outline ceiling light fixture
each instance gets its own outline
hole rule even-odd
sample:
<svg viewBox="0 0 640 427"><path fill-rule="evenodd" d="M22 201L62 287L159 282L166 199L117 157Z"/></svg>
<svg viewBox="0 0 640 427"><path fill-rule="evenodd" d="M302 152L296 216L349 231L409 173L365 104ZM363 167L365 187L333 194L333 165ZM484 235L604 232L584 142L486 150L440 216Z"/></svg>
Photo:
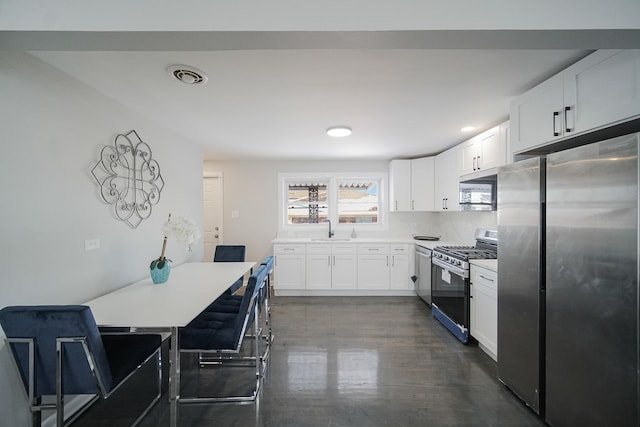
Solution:
<svg viewBox="0 0 640 427"><path fill-rule="evenodd" d="M174 77L181 82L187 84L195 85L200 84L205 84L208 80L207 75L202 71L194 67L186 65L181 64L179 65L173 65L167 68L167 71Z"/></svg>
<svg viewBox="0 0 640 427"><path fill-rule="evenodd" d="M345 137L351 135L352 131L353 130L349 127L345 126L334 126L327 129L327 135L334 137Z"/></svg>
<svg viewBox="0 0 640 427"><path fill-rule="evenodd" d="M475 130L477 128L473 126L466 126L460 129L461 132L471 132Z"/></svg>

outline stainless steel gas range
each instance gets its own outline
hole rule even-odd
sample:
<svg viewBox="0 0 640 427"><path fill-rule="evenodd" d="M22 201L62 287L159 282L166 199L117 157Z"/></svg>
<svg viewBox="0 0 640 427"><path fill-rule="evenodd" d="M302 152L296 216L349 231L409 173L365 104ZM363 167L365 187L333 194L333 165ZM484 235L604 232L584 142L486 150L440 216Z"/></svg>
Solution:
<svg viewBox="0 0 640 427"><path fill-rule="evenodd" d="M497 259L497 230L478 229L475 234L476 246L439 246L434 249L432 255L431 286L432 310L433 316L446 327L463 343L467 344L469 340L470 316L470 306L469 261L473 259Z"/></svg>

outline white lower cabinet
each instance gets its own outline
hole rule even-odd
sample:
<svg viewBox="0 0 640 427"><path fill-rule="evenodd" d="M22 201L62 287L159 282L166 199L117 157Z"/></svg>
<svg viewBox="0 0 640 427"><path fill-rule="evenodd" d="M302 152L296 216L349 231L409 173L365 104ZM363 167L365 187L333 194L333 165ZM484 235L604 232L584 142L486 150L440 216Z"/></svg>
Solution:
<svg viewBox="0 0 640 427"><path fill-rule="evenodd" d="M410 278L411 274L410 273L411 261L414 257L412 249L407 245L390 245L390 266L389 275L390 279L389 284L389 289L394 289L405 290L414 289L413 283ZM409 255L411 251L411 258Z"/></svg>
<svg viewBox="0 0 640 427"><path fill-rule="evenodd" d="M343 291L363 292L372 291L372 294L410 295L414 288L413 283L410 278L413 273L414 254L413 245L397 243L350 243L314 242L299 244L280 243L274 244L275 266L275 291L283 290L291 295L313 294L318 295L330 295L334 290L338 296Z"/></svg>
<svg viewBox="0 0 640 427"><path fill-rule="evenodd" d="M407 290L411 289L409 269L410 269L409 245L388 245L384 244L368 245L361 244L358 248L358 289L369 290L386 290L390 289Z"/></svg>
<svg viewBox="0 0 640 427"><path fill-rule="evenodd" d="M304 244L274 244L274 250L275 262L274 269L275 289L300 289L305 287L305 265L306 261L305 252L306 248Z"/></svg>
<svg viewBox="0 0 640 427"><path fill-rule="evenodd" d="M490 356L495 360L497 360L497 279L497 273L492 270L477 266L472 264L470 272L471 301L470 304L470 324L471 334L478 342L480 347Z"/></svg>
<svg viewBox="0 0 640 427"><path fill-rule="evenodd" d="M357 260L356 256L357 252L356 245L330 244L308 244L306 254L306 289L357 289Z"/></svg>

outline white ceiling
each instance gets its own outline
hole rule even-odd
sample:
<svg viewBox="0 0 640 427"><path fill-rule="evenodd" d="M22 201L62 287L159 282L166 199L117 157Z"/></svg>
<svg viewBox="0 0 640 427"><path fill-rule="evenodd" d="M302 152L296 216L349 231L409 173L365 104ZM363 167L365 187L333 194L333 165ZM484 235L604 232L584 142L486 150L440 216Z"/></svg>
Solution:
<svg viewBox="0 0 640 427"><path fill-rule="evenodd" d="M640 3L636 0L614 0L599 2L540 0L514 3L503 0L432 2L421 0L367 0L328 0L316 3L296 0L250 0L241 2L189 0L179 2L144 0L134 2L93 0L44 2L37 0L0 0L0 48L27 51L101 92L175 130L187 139L201 145L207 159L277 158L282 159L388 159L437 153L471 136L459 133L461 126L476 125L479 132L508 118L510 100L595 49L640 48ZM166 71L168 66L183 63L206 71L210 81L204 86L188 86L173 80ZM339 123L353 127L353 136L336 140L325 136L325 129Z"/></svg>
<svg viewBox="0 0 640 427"><path fill-rule="evenodd" d="M384 49L262 49L185 52L69 51L36 51L34 55L103 93L161 123L202 146L207 159L275 158L284 159L385 159L435 154L471 136L460 132L460 128L467 125L477 126L476 134L508 118L510 100L535 84L585 55L585 50ZM167 72L167 67L174 64L187 64L203 70L210 79L205 85L187 85L176 80ZM353 128L353 135L340 139L328 137L324 131L332 125L347 125Z"/></svg>

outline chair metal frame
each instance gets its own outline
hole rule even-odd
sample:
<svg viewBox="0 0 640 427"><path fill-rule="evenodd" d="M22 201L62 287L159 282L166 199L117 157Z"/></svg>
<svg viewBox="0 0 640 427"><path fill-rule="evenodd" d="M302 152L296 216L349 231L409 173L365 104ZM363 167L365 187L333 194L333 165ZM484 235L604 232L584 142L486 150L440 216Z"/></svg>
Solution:
<svg viewBox="0 0 640 427"><path fill-rule="evenodd" d="M180 403L205 403L228 402L248 402L255 401L261 388L262 379L266 371L268 359L268 348L261 354L261 341L264 337L260 319L260 300L259 295L267 281L266 277L261 282L257 283L249 302L247 311L244 318L241 334L235 349L179 349L184 353L198 353L198 363L200 368L215 366L232 366L251 367L255 368L255 385L250 395L240 396L210 397L187 397L181 396ZM251 338L253 345L253 356L239 356L246 338ZM253 330L251 334L248 333L250 316L253 311ZM213 354L211 358L205 358L202 354Z"/></svg>
<svg viewBox="0 0 640 427"><path fill-rule="evenodd" d="M158 393L132 425L135 426L145 417L160 398L162 393L162 365L161 346L157 349L130 373L117 384L111 391L107 392L102 376L96 366L94 357L88 346L86 336L79 337L56 337L56 399L54 404L41 404L41 396L35 396L35 342L33 338L4 338L9 345L28 345L29 356L28 365L29 372L28 377L27 393L29 401L29 408L32 415L32 426L41 426L41 416L43 410L56 410L56 426L63 426L71 424L95 402L101 397L106 400L155 355L157 359L156 363L158 374L157 381ZM98 386L99 392L70 417L65 425L64 418L64 373L63 369L64 347L70 344L81 344L89 367ZM12 357L17 369L19 363Z"/></svg>

